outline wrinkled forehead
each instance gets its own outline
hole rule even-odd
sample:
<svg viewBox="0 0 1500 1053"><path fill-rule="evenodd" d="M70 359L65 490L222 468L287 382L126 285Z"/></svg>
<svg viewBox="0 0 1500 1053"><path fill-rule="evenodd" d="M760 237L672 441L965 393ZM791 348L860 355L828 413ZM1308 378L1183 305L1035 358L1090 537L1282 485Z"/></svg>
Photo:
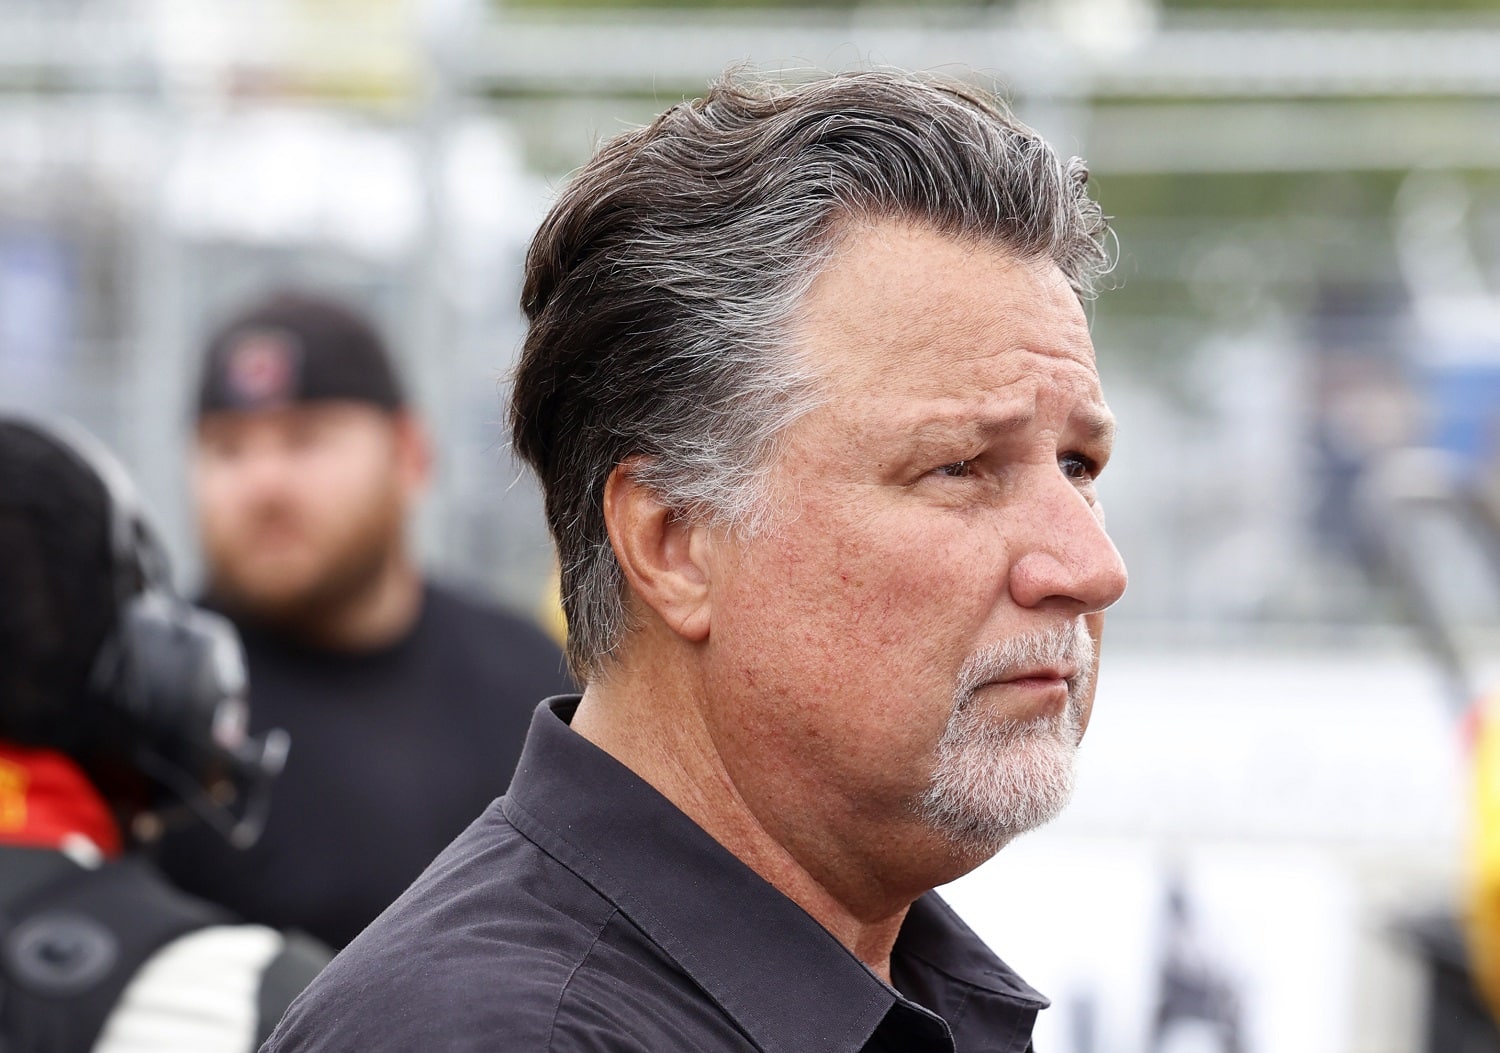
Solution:
<svg viewBox="0 0 1500 1053"><path fill-rule="evenodd" d="M1062 271L1051 260L1022 259L1002 243L958 238L930 228L895 221L861 222L843 233L792 315L792 344L803 365L830 397L872 396L892 392L982 396L983 386L1016 380L1038 371L1058 374L1083 396L1101 400L1094 350L1083 309Z"/></svg>

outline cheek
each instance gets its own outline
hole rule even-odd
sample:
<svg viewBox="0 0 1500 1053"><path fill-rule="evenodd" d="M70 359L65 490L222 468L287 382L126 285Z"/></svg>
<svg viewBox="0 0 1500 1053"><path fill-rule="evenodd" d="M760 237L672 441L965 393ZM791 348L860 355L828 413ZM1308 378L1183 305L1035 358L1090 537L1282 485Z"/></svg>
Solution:
<svg viewBox="0 0 1500 1053"><path fill-rule="evenodd" d="M193 497L195 508L201 527L206 534L215 535L223 531L233 529L243 518L240 508L245 502L247 489L238 483L236 474L231 468L200 468L193 474Z"/></svg>
<svg viewBox="0 0 1500 1053"><path fill-rule="evenodd" d="M945 642L964 644L995 606L998 583L982 567L998 562L993 536L985 536L958 518L936 513L922 518L890 516L884 522L866 521L840 533L832 550L828 577L839 595L837 602L849 612L850 628L864 633L873 645L922 653Z"/></svg>
<svg viewBox="0 0 1500 1053"><path fill-rule="evenodd" d="M977 588L962 524L936 527L907 517L850 517L808 507L797 521L740 547L730 578L717 583L709 645L714 652L711 691L722 703L716 717L748 756L795 758L826 780L878 796L917 793L929 777L933 753L949 718L957 671L977 643L994 604L990 590Z"/></svg>
<svg viewBox="0 0 1500 1053"><path fill-rule="evenodd" d="M904 518L850 520L808 511L801 519L808 529L787 531L767 544L765 554L745 579L759 594L760 630L772 635L749 654L790 654L800 676L831 691L857 687L871 706L890 705L893 717L912 717L913 700L934 694L946 705L956 671L972 648L995 603L994 586L973 570L978 557L963 543L968 531L960 524L915 523Z"/></svg>
<svg viewBox="0 0 1500 1053"><path fill-rule="evenodd" d="M369 508L381 491L387 476L371 458L352 454L336 447L321 447L309 451L297 461L293 475L296 498L300 505L321 521L341 521Z"/></svg>

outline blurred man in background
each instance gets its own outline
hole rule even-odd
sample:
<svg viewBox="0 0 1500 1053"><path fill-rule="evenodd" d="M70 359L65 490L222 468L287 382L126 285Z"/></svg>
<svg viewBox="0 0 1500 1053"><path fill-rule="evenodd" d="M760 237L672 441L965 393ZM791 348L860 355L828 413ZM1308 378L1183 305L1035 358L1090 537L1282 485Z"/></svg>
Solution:
<svg viewBox="0 0 1500 1053"><path fill-rule="evenodd" d="M1105 530L1096 484L1114 436L1081 301L1106 263L1107 227L1079 161L1065 161L994 101L963 88L886 71L789 85L728 82L605 144L559 197L528 250L523 304L531 322L511 404L514 444L539 475L561 563L570 657L586 691L539 706L513 786L307 989L267 1045L268 1053L450 1049L506 1051L1024 1053L1044 1002L932 893L1062 809L1091 706L1102 613L1125 589L1125 569Z"/></svg>
<svg viewBox="0 0 1500 1053"><path fill-rule="evenodd" d="M169 838L162 864L183 886L257 920L304 929L337 947L347 943L415 877L443 845L507 787L536 699L567 689L559 650L539 629L490 605L424 580L412 553L409 524L429 469L428 449L421 425L409 408L384 343L369 322L337 301L282 292L233 317L209 342L199 389L192 475L207 573L208 602L234 620L245 639L257 720L288 728L295 742L262 842L241 857L200 836Z"/></svg>
<svg viewBox="0 0 1500 1053"><path fill-rule="evenodd" d="M222 619L189 606L171 593L162 556L119 467L91 438L0 417L0 866L0 1046L16 1053L151 1050L155 1053L252 1052L269 1032L290 1000L328 959L327 950L258 925L233 924L227 912L173 890L141 857L135 835L155 830L162 813L188 806L215 827L226 852L253 837L261 800L282 755L280 734L262 742L245 736L243 667L233 629ZM230 788L246 802L238 816L220 802Z"/></svg>

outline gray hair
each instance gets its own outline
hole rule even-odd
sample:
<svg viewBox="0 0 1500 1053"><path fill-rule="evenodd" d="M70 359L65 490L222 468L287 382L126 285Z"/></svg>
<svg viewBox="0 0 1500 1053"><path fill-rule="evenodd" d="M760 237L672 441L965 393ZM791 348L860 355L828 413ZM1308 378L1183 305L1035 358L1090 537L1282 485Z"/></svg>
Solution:
<svg viewBox="0 0 1500 1053"><path fill-rule="evenodd" d="M788 336L796 310L853 219L900 219L960 238L997 244L1023 260L1053 260L1082 299L1108 266L1107 221L1087 191L1088 169L1076 158L1064 162L1000 103L963 86L905 73L881 71L844 74L790 86L724 77L703 98L674 106L648 126L607 141L564 189L529 246L522 302L530 323L509 406L514 447L536 471L544 488L547 519L559 551L570 666L581 681L600 675L628 628L622 574L607 536L602 495L610 472L623 463L673 511L753 532L763 524L764 483L779 435L817 402L816 385Z"/></svg>

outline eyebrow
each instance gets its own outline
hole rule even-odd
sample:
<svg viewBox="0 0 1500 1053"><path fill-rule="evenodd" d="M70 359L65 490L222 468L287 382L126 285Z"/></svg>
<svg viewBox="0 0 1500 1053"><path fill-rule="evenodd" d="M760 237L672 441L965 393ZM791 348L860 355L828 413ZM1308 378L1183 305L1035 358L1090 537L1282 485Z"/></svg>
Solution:
<svg viewBox="0 0 1500 1053"><path fill-rule="evenodd" d="M1089 413L1083 423L1084 430L1090 441L1095 443L1113 445L1117 432L1117 423L1114 417L1106 413Z"/></svg>
<svg viewBox="0 0 1500 1053"><path fill-rule="evenodd" d="M961 431L967 433L971 431L985 438L1000 437L1024 430L1034 422L1035 414L1022 411L1011 414L984 414L974 417L956 415L929 420L913 428L914 433L923 437L936 433L951 434ZM1106 412L1083 411L1069 422L1081 427L1088 442L1112 446L1117 432L1116 418Z"/></svg>

